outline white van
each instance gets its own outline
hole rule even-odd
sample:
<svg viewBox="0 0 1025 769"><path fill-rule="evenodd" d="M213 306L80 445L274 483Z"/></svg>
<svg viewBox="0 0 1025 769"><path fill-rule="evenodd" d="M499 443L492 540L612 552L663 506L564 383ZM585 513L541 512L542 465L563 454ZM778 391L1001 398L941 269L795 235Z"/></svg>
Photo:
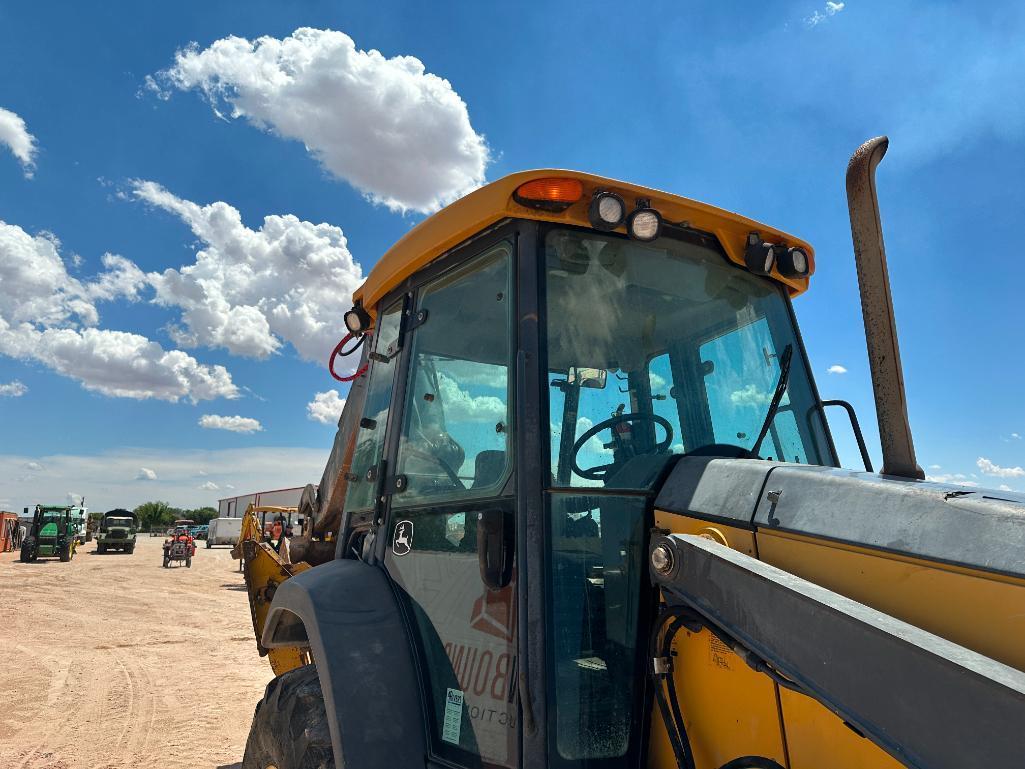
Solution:
<svg viewBox="0 0 1025 769"><path fill-rule="evenodd" d="M234 545L238 542L240 535L243 518L239 517L224 517L213 519L209 522L209 527L206 542L206 547L209 548L215 545Z"/></svg>

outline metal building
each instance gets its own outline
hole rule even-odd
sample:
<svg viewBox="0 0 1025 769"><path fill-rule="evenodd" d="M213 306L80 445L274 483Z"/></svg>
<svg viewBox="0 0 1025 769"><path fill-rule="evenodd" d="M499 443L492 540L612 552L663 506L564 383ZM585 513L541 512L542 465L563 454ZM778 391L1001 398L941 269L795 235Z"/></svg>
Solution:
<svg viewBox="0 0 1025 769"><path fill-rule="evenodd" d="M263 491L220 499L218 506L218 517L242 517L249 503L274 506L297 507L304 487L291 488Z"/></svg>

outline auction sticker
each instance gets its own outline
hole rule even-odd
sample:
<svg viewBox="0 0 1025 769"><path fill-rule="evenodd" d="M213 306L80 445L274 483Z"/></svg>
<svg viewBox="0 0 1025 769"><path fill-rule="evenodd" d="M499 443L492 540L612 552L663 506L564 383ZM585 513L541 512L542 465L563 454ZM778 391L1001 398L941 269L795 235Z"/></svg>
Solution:
<svg viewBox="0 0 1025 769"><path fill-rule="evenodd" d="M443 726L442 739L447 742L458 745L460 740L461 725L464 697L462 690L447 688L445 710Z"/></svg>

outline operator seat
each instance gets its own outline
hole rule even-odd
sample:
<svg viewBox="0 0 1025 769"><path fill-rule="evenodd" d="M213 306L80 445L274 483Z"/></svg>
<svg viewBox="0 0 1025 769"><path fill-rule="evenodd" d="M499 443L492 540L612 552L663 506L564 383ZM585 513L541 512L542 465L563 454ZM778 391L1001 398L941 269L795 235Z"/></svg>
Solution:
<svg viewBox="0 0 1025 769"><path fill-rule="evenodd" d="M506 464L506 452L499 450L484 450L476 454L474 476L470 489L475 489L493 486L500 481Z"/></svg>

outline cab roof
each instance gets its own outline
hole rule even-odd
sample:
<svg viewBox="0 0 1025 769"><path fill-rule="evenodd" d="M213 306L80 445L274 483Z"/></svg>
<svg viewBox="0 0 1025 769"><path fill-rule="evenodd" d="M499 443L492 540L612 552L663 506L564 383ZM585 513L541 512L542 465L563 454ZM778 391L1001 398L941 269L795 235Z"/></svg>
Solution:
<svg viewBox="0 0 1025 769"><path fill-rule="evenodd" d="M407 233L388 250L373 267L365 282L354 292L353 299L375 316L377 303L406 279L449 250L500 221L510 218L530 219L589 227L588 206L595 190L613 191L623 197L629 209L637 198L646 199L662 216L665 222L709 233L717 237L730 260L742 266L748 233L758 232L764 240L788 246L804 248L809 256L810 274L814 272L814 254L810 244L791 235L738 214L683 197L637 185L576 171L552 169L539 169L515 173L488 184L457 200L421 222ZM584 185L581 200L562 212L544 211L517 203L512 194L524 183L541 178L577 179ZM786 286L793 297L808 289L809 278L785 278L773 268L772 278ZM622 225L616 232L626 233Z"/></svg>

